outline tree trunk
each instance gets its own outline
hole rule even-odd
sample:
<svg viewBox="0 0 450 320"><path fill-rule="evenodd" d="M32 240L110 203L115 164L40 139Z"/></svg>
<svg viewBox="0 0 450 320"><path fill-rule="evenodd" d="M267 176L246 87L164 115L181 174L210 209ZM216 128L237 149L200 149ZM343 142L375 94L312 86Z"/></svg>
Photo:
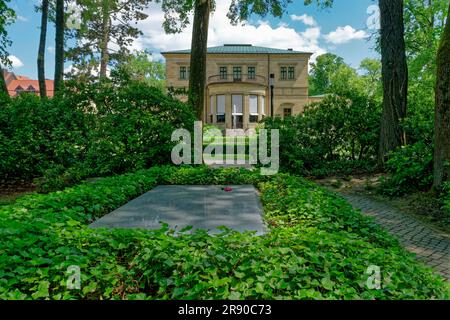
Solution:
<svg viewBox="0 0 450 320"><path fill-rule="evenodd" d="M40 39L39 46L37 63L38 71L38 78L41 98L45 98L47 95L46 85L45 78L45 53L46 37L47 31L48 11L48 7L49 3L48 0L42 0L42 9L41 24Z"/></svg>
<svg viewBox="0 0 450 320"><path fill-rule="evenodd" d="M55 64L54 87L55 93L59 91L61 87L63 79L64 73L64 0L56 0L56 20L55 25L56 29L55 42Z"/></svg>
<svg viewBox="0 0 450 320"><path fill-rule="evenodd" d="M202 120L204 108L206 73L206 66L207 46L209 22L211 6L211 0L197 0L195 8L192 38L191 49L190 71L189 82L189 101L195 110L198 120Z"/></svg>
<svg viewBox="0 0 450 320"><path fill-rule="evenodd" d="M441 41L437 56L437 71L435 95L435 140L434 163L434 188L438 190L442 187L443 183L450 180L450 5L449 7L449 14Z"/></svg>
<svg viewBox="0 0 450 320"><path fill-rule="evenodd" d="M104 79L107 75L107 67L109 62L109 58L108 45L110 34L110 11L109 0L103 0L102 3L102 38L100 52L101 50L101 54L100 77Z"/></svg>
<svg viewBox="0 0 450 320"><path fill-rule="evenodd" d="M0 93L4 93L8 94L8 92L5 79L4 76L4 69L2 68L0 68Z"/></svg>
<svg viewBox="0 0 450 320"><path fill-rule="evenodd" d="M382 71L383 93L383 109L381 123L379 151L378 156L379 164L383 165L387 155L389 152L406 143L405 133L401 126L400 122L406 115L407 99L408 71L406 57L404 35L403 10L403 0L379 0L380 8L381 36Z"/></svg>

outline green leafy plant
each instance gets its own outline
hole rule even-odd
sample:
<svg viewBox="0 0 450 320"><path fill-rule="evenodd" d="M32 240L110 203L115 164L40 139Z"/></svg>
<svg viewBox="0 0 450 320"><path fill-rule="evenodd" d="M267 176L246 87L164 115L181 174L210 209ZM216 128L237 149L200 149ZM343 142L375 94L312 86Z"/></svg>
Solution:
<svg viewBox="0 0 450 320"><path fill-rule="evenodd" d="M295 117L266 119L265 124L266 129L280 129L280 162L284 169L290 172L320 176L336 173L347 175L358 169L372 168L375 157L379 126L379 109L373 100L363 95L346 93L344 96L330 95L320 102L306 107L304 113Z"/></svg>
<svg viewBox="0 0 450 320"><path fill-rule="evenodd" d="M264 177L246 170L175 167L164 166L84 183L64 190L44 195L36 194L20 198L14 205L7 205L0 208L0 280L0 298L5 299L439 299L449 299L449 285L417 261L368 217L364 217L340 197L304 179L286 174ZM250 232L241 233L223 228L220 234L213 236L202 230L191 233L180 231L175 238L166 224L160 230L96 229L88 228L87 224L111 211L159 184L232 184L254 184L259 188L264 209L264 218L270 229L266 235L257 236ZM382 289L368 289L366 271L369 265L381 266L382 274ZM81 289L69 290L67 286L67 271L69 266L79 266L81 273Z"/></svg>
<svg viewBox="0 0 450 320"><path fill-rule="evenodd" d="M428 190L431 186L433 179L432 175L433 159L432 148L423 142L418 142L418 143L400 148L391 154L386 165L387 170L390 174L389 178L382 182L379 191L389 195L400 195L402 194L420 190Z"/></svg>
<svg viewBox="0 0 450 320"><path fill-rule="evenodd" d="M48 100L42 100L33 95L24 95L7 101L0 108L0 175L7 177L19 177L31 180L36 177L42 177L42 190L47 191L78 182L86 176L102 176L133 171L170 162L170 152L173 146L171 135L176 128L193 128L194 116L191 107L166 95L159 89L138 80L132 80L118 73L112 79L93 84L67 83L64 95Z"/></svg>

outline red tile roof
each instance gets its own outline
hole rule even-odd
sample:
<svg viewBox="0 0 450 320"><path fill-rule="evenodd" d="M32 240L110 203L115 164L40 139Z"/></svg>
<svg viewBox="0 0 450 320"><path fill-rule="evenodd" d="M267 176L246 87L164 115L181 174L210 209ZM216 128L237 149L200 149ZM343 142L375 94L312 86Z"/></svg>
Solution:
<svg viewBox="0 0 450 320"><path fill-rule="evenodd" d="M4 78L7 85L13 80L17 79L17 78L14 73L6 71L7 70L2 71L4 72Z"/></svg>
<svg viewBox="0 0 450 320"><path fill-rule="evenodd" d="M8 92L11 97L14 97L18 95L18 93L25 91L28 92L34 92L39 95L39 84L38 80L33 80L27 77L15 75L14 73L9 72L5 72L5 79L7 86ZM54 80L45 80L46 84L47 97L54 97Z"/></svg>

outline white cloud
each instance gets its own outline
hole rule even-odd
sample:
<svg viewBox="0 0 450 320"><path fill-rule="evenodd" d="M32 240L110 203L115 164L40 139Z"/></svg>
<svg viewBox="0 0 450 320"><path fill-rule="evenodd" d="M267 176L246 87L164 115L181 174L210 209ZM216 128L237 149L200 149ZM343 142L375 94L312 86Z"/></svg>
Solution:
<svg viewBox="0 0 450 320"><path fill-rule="evenodd" d="M29 19L25 17L20 15L17 15L16 18L17 20L23 22L27 22L28 20Z"/></svg>
<svg viewBox="0 0 450 320"><path fill-rule="evenodd" d="M11 56L8 56L8 58L11 62L12 67L15 68L19 68L24 66L23 62L17 57L13 55L9 55Z"/></svg>
<svg viewBox="0 0 450 320"><path fill-rule="evenodd" d="M321 32L319 27L311 27L302 32L299 32L283 23L273 28L267 21L259 21L253 24L247 23L233 27L226 15L230 5L231 0L217 0L216 10L211 17L208 39L208 46L219 46L228 43L245 43L252 44L256 46L263 46L283 49L292 48L297 51L314 52L313 61L316 55L325 53L324 49L319 46L319 40L321 36ZM192 25L189 26L179 34L166 34L161 26L164 20L164 14L159 6L152 4L147 12L149 18L143 21L139 22L139 28L143 31L143 36L136 40L130 48L135 50L154 49L154 53L173 50L188 49L191 45L191 41ZM310 23L311 21L307 19L305 20Z"/></svg>
<svg viewBox="0 0 450 320"><path fill-rule="evenodd" d="M300 16L293 14L290 16L292 21L300 21L306 25L309 26L316 26L317 24L314 18L313 17L306 14L304 14Z"/></svg>
<svg viewBox="0 0 450 320"><path fill-rule="evenodd" d="M330 43L337 44L342 44L347 43L353 40L359 40L367 38L369 36L366 31L362 30L356 30L352 27L348 25L344 27L339 27L335 30L324 36L325 40Z"/></svg>
<svg viewBox="0 0 450 320"><path fill-rule="evenodd" d="M64 68L64 73L65 75L70 74L76 75L79 74L80 70L71 64ZM99 67L95 68L94 67L91 71L91 76L96 77L99 75ZM107 67L106 76L109 77L111 72L111 68L109 67Z"/></svg>
<svg viewBox="0 0 450 320"><path fill-rule="evenodd" d="M55 48L53 46L49 46L48 48L47 46L47 51L52 54L56 53L55 52Z"/></svg>

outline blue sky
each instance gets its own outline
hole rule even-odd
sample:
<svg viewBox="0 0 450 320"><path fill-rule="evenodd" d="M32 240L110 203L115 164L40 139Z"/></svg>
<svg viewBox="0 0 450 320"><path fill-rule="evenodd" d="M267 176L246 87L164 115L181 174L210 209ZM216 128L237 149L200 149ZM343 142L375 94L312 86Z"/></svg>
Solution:
<svg viewBox="0 0 450 320"><path fill-rule="evenodd" d="M295 0L288 8L288 13L278 20L272 17L252 17L246 25L234 27L230 25L226 17L226 13L230 0L217 0L217 11L212 15L209 37L209 45L220 45L226 43L251 43L255 45L269 46L279 48L292 48L315 53L314 57L325 52L333 53L343 57L345 61L354 67L358 67L361 60L367 57L379 57L373 49L374 41L367 37L374 30L368 30L367 21L370 16L367 12L369 6L374 5L375 1L371 0L335 0L334 8L322 10L313 5L305 7L302 0ZM37 78L36 64L39 36L40 14L34 11L34 7L38 0L11 0L11 5L18 15L17 21L7 29L13 42L9 51L14 64L14 71L19 74ZM148 49L154 53L156 60L160 58L159 52L168 50L187 49L190 44L190 28L177 35L165 35L161 27L163 15L158 6L152 5L148 10L149 18L138 25L145 34L133 44L132 48L137 50ZM46 78L53 78L54 66L54 26L50 22L48 31L46 51ZM70 62L66 62L66 67L70 67Z"/></svg>

